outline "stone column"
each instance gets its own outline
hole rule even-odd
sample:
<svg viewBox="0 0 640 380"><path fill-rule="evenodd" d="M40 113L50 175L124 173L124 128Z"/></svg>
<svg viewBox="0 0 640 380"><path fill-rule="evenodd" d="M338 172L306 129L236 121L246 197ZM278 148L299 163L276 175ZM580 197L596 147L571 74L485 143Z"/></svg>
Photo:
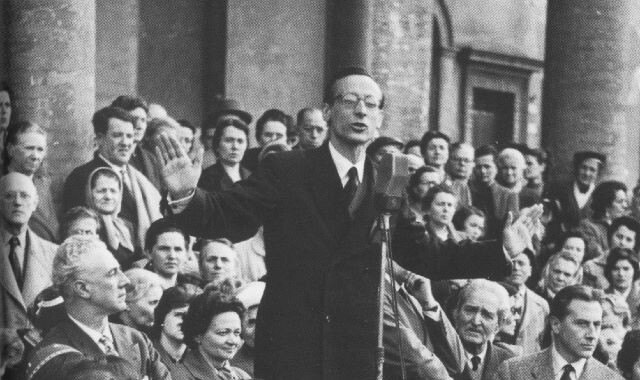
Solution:
<svg viewBox="0 0 640 380"><path fill-rule="evenodd" d="M334 73L342 68L355 66L371 70L371 64L370 52L372 31L371 24L371 18L372 0L327 0L327 21L326 80L330 81Z"/></svg>
<svg viewBox="0 0 640 380"><path fill-rule="evenodd" d="M9 51L10 81L14 88L16 109L21 118L35 122L48 131L48 172L59 180L75 167L89 160L93 150L93 133L91 118L95 110L95 2L91 0L16 0L10 2Z"/></svg>
<svg viewBox="0 0 640 380"><path fill-rule="evenodd" d="M572 155L575 151L589 149L607 154L609 162L603 178L616 178L631 185L637 178L639 155L637 126L629 125L628 108L625 104L634 63L629 57L628 52L632 34L632 0L603 1L599 0L550 0L548 5L545 76L543 98L542 141L552 154L554 169L552 174L556 177L570 175Z"/></svg>

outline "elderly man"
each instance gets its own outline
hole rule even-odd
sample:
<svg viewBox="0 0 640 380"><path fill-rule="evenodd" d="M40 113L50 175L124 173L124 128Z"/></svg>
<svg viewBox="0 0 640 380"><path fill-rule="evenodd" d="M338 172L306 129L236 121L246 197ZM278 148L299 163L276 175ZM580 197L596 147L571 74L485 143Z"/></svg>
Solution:
<svg viewBox="0 0 640 380"><path fill-rule="evenodd" d="M315 108L302 108L297 115L297 122L296 124L298 132L299 140L297 147L301 149L311 149L320 147L325 141L327 137L327 124L323 117L322 110Z"/></svg>
<svg viewBox="0 0 640 380"><path fill-rule="evenodd" d="M591 195L595 189L598 178L601 171L606 162L606 156L600 153L591 151L581 151L575 153L573 159L573 178L565 181L550 184L547 197L557 202L560 207L560 217L562 225L566 231L577 227L580 220L590 216L590 211Z"/></svg>
<svg viewBox="0 0 640 380"><path fill-rule="evenodd" d="M147 377L151 379L171 379L170 375L148 337L140 332L127 326L108 323L108 316L126 309L126 289L130 282L121 270L117 261L102 242L94 237L86 236L73 236L64 241L55 256L53 268L53 283L59 290L64 300L67 317L55 327L50 330L36 349L55 343L70 346L90 357L98 359L108 355L117 355L128 361L138 372L140 378Z"/></svg>
<svg viewBox="0 0 640 380"><path fill-rule="evenodd" d="M563 288L567 286L573 285L578 283L581 277L582 270L580 265L570 253L561 251L550 257L542 274L543 278L539 286L536 290L538 294L546 300L550 304L555 295Z"/></svg>
<svg viewBox="0 0 640 380"><path fill-rule="evenodd" d="M520 151L514 148L505 148L498 154L497 161L497 172L496 181L501 185L514 192L519 194L524 184L524 171L526 167L526 164L524 156Z"/></svg>
<svg viewBox="0 0 640 380"><path fill-rule="evenodd" d="M493 343L494 338L502 326L507 322L510 309L508 292L500 285L494 282L482 279L472 281L462 289L458 295L456 306L453 313L455 326L466 352L465 364L461 378L472 380L491 380L495 379L497 368L505 360L516 356L517 352L507 347Z"/></svg>
<svg viewBox="0 0 640 380"><path fill-rule="evenodd" d="M451 145L450 155L447 167L447 172L450 178L450 185L458 200L458 207L468 206L472 203L469 185L469 181L473 172L475 156L474 148L470 144L457 142Z"/></svg>
<svg viewBox="0 0 640 380"><path fill-rule="evenodd" d="M55 253L57 246L43 239L34 233L28 226L30 219L38 204L38 196L35 188L30 178L21 173L13 172L0 178L0 243L2 247L0 287L0 328L29 328L31 324L27 318L27 309L41 291L51 284L51 270Z"/></svg>
<svg viewBox="0 0 640 380"><path fill-rule="evenodd" d="M57 211L55 205L51 178L44 173L41 169L47 154L47 136L46 131L36 124L29 122L18 122L12 124L8 130L6 138L6 160L5 165L8 172L18 172L30 177L37 191L39 200L38 205L29 222L29 227L42 238L54 242L58 242L58 226Z"/></svg>
<svg viewBox="0 0 640 380"><path fill-rule="evenodd" d="M377 214L373 201L373 169L364 152L381 124L384 99L380 86L363 70L351 68L340 72L332 81L325 94L324 114L330 129L329 143L315 149L294 151L268 156L253 176L224 192L207 193L195 188L201 170L199 156L188 157L171 135L162 136L157 155L161 158L163 175L173 201L169 202L175 218L192 235L209 238L225 237L233 241L240 241L254 235L259 225L263 223L268 280L258 316L256 342L256 376L268 379L337 379L372 378L375 372L376 342L376 298L379 269L377 249L367 238ZM438 273L440 261L453 265L453 261L473 263L461 269L475 271L480 267L500 271L505 268L506 257L495 241L484 244L462 246L447 244L431 249L422 248L420 255L414 262L426 277ZM505 241L509 253L514 248L511 243L521 243L520 239L508 237ZM522 232L525 224L509 228L516 235Z"/></svg>
<svg viewBox="0 0 640 380"><path fill-rule="evenodd" d="M210 284L217 285L226 280L237 281L240 277L238 255L234 249L231 242L225 239L203 239L201 243L199 261L199 265L203 284Z"/></svg>
<svg viewBox="0 0 640 380"><path fill-rule="evenodd" d="M75 206L85 205L85 192L89 175L99 167L110 167L120 174L123 184L121 211L118 216L134 224L135 247L142 247L146 232L152 222L161 217L159 208L160 194L154 185L139 171L132 166L129 162L135 146L134 118L130 113L119 107L107 107L97 111L92 119L98 147L92 160L74 169L67 178L64 185L63 198L63 213Z"/></svg>
<svg viewBox="0 0 640 380"><path fill-rule="evenodd" d="M502 364L495 379L508 380L551 379L570 380L574 379L587 380L622 380L621 376L592 357L600 334L603 312L598 291L586 286L574 285L565 288L558 293L553 300L550 307L550 322L552 338L552 346L537 353L509 360Z"/></svg>

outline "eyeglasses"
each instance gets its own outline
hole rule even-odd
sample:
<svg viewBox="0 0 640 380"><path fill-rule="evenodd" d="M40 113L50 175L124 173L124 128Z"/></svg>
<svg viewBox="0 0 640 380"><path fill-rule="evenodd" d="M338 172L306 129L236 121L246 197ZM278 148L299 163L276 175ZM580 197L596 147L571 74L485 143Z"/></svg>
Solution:
<svg viewBox="0 0 640 380"><path fill-rule="evenodd" d="M364 102L366 108L370 110L380 108L380 101L373 96L369 95L361 97L354 93L348 93L344 94L336 95L335 99L344 105L355 109L361 100Z"/></svg>

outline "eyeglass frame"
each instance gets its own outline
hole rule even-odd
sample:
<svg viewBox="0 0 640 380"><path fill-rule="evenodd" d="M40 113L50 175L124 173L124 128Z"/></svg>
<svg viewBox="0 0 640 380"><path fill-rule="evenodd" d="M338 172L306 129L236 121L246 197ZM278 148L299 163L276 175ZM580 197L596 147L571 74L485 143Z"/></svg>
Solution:
<svg viewBox="0 0 640 380"><path fill-rule="evenodd" d="M337 101L341 102L344 106L349 106L354 110L362 100L365 106L368 110L382 109L383 99L376 101L375 105L372 103L367 103L367 98L373 99L376 98L372 95L367 95L362 97L357 94L352 92L347 93L339 94L334 97L334 102ZM357 100L354 104L353 101L346 101L344 97L348 95L353 95Z"/></svg>

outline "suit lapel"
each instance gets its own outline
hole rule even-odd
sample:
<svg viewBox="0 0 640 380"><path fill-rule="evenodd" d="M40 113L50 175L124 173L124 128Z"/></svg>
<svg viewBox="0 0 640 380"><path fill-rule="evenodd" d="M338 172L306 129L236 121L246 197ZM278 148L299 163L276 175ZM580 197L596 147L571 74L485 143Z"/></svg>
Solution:
<svg viewBox="0 0 640 380"><path fill-rule="evenodd" d="M29 229L26 236L25 267L25 280L22 293L26 304L30 304L36 297L38 292L50 285L50 267L46 263L51 261L44 257L46 253L41 245L41 242L35 234Z"/></svg>
<svg viewBox="0 0 640 380"><path fill-rule="evenodd" d="M119 355L120 356L126 359L135 366L141 365L140 351L131 338L130 334L125 327L110 323L109 325L113 338L114 346Z"/></svg>
<svg viewBox="0 0 640 380"><path fill-rule="evenodd" d="M545 380L554 378L551 353L551 347L541 351L540 355L533 359L535 362L532 367L531 372L532 377L535 379Z"/></svg>
<svg viewBox="0 0 640 380"><path fill-rule="evenodd" d="M0 278L0 282L7 292L9 294L26 310L26 305L23 297L16 280L13 272L12 272L10 263L8 257L9 253L8 248L3 245L2 248L2 259L1 257L2 265L2 277Z"/></svg>
<svg viewBox="0 0 640 380"><path fill-rule="evenodd" d="M105 355L97 344L78 326L68 318L60 323L60 325L70 344L68 344L87 355L95 357L101 357Z"/></svg>

